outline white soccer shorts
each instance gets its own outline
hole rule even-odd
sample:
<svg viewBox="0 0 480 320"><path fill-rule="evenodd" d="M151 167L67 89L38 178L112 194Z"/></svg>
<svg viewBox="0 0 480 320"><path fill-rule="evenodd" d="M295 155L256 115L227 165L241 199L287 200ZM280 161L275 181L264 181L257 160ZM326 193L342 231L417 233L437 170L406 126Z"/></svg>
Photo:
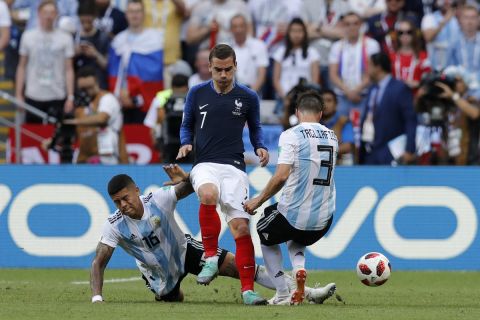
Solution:
<svg viewBox="0 0 480 320"><path fill-rule="evenodd" d="M212 163L200 163L194 166L194 167L190 173L190 178L193 187L198 196L198 190L200 186L207 183L211 183L215 185L219 192L219 202L221 210L225 215L226 222L229 223L232 219L241 218L250 219L250 215L243 210L243 203L249 198L249 184L247 174L231 165Z"/></svg>

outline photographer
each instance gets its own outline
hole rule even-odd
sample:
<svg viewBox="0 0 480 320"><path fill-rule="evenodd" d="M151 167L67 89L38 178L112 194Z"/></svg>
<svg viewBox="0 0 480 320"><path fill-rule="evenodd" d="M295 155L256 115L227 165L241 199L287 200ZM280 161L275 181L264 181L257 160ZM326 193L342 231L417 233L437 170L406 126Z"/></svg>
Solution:
<svg viewBox="0 0 480 320"><path fill-rule="evenodd" d="M118 101L113 94L100 89L96 75L96 70L86 66L77 73L77 86L78 92L75 101L76 110L75 113L75 119L66 119L63 123L77 126L77 133L79 138L80 152L76 163L92 163L111 164L126 163L126 156L125 145L121 132L123 123L120 105Z"/></svg>
<svg viewBox="0 0 480 320"><path fill-rule="evenodd" d="M450 66L444 70L442 74L429 76L419 91L417 110L422 113L424 121L422 140L423 149L420 164L449 164L464 165L478 162L478 136L479 130L478 119L480 115L478 100L474 95L477 85L475 80L461 67Z"/></svg>

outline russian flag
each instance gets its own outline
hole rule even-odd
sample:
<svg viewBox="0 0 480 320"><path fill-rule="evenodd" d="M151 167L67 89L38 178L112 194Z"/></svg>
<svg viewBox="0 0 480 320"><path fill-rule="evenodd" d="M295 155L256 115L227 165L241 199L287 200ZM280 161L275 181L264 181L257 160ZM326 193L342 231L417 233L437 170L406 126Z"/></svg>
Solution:
<svg viewBox="0 0 480 320"><path fill-rule="evenodd" d="M121 78L126 78L129 93L131 97L141 95L143 99L144 103L142 107L142 111L147 112L153 99L157 93L163 89L163 50L164 36L162 31L155 29L145 29L141 34L133 34L127 29L116 36L113 40L110 48L108 65L109 81L109 89L118 97L122 88Z"/></svg>

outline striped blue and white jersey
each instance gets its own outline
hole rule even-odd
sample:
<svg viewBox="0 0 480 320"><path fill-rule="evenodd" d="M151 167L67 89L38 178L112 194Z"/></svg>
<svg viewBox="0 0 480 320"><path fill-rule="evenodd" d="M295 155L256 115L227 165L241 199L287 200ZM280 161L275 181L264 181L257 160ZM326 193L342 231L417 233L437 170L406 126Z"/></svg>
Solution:
<svg viewBox="0 0 480 320"><path fill-rule="evenodd" d="M165 295L173 289L184 272L184 265L187 246L185 235L180 228L174 218L175 207L177 200L174 187L163 187L145 196L140 196L144 207L144 213L141 220L133 219L123 214L118 210L108 218L104 226L101 242L114 248L118 245L137 260L137 264L149 271L156 280L149 280L152 288L158 295Z"/></svg>
<svg viewBox="0 0 480 320"><path fill-rule="evenodd" d="M278 211L285 217L294 228L301 230L320 230L324 228L335 210L336 193L334 179L334 172L338 150L338 142L335 133L326 127L318 123L303 122L283 132L279 139L279 153L278 164L288 164L292 166L290 174L285 184L278 206Z"/></svg>

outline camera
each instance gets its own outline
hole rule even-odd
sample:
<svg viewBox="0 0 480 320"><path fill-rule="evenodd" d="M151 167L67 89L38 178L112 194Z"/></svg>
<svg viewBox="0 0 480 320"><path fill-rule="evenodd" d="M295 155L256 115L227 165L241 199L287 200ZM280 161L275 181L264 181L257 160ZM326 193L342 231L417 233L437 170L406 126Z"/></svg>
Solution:
<svg viewBox="0 0 480 320"><path fill-rule="evenodd" d="M74 99L74 106L77 107L86 107L90 105L92 99L91 98L89 94L85 90L81 90L77 92L76 93Z"/></svg>
<svg viewBox="0 0 480 320"><path fill-rule="evenodd" d="M71 114L66 114L61 116L56 124L56 128L50 144L49 148L56 151L60 153L60 162L65 164L72 163L74 150L73 145L76 134L76 129L74 125L67 125L62 122L67 119L72 119L75 117Z"/></svg>
<svg viewBox="0 0 480 320"><path fill-rule="evenodd" d="M456 107L450 99L440 97L444 90L435 84L437 83L441 83L445 84L453 90L455 89L456 82L455 77L441 73L436 71L426 75L421 81L421 85L425 90L425 94L418 99L416 108L418 113L426 113L426 126L443 126L448 120L448 112Z"/></svg>

